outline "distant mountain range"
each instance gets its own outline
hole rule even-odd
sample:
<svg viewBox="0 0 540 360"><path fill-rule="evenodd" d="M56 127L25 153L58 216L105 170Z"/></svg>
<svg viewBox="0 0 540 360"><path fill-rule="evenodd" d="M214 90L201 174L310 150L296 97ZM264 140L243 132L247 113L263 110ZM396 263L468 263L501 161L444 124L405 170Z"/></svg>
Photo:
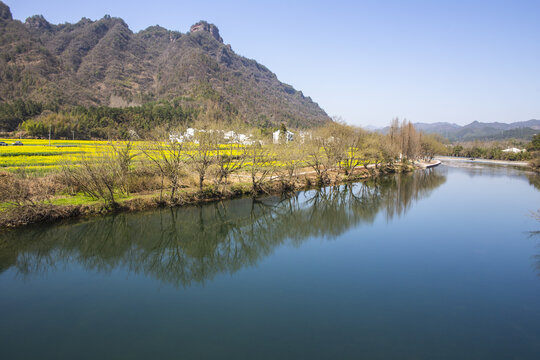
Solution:
<svg viewBox="0 0 540 360"><path fill-rule="evenodd" d="M530 140L535 134L540 133L540 120L532 120L509 123L502 123L496 122L488 123L484 123L476 121L464 126L446 122L428 123L415 123L414 126L419 130L425 133L432 134L438 134L452 141L495 140L501 140L514 138L519 139ZM380 130L386 133L388 127Z"/></svg>
<svg viewBox="0 0 540 360"><path fill-rule="evenodd" d="M284 123L293 127L312 127L331 121L327 114L309 97L287 84L280 82L275 74L254 60L236 54L230 45L224 43L217 27L204 21L194 24L186 34L156 26L134 33L122 19L108 16L96 21L84 17L78 23L50 24L41 14L30 17L24 22L14 19L8 6L0 1L0 102L12 102L18 100L57 104L62 108L79 105L121 107L141 105L152 101L184 99L190 107L217 108L223 114L241 118L255 125Z"/></svg>

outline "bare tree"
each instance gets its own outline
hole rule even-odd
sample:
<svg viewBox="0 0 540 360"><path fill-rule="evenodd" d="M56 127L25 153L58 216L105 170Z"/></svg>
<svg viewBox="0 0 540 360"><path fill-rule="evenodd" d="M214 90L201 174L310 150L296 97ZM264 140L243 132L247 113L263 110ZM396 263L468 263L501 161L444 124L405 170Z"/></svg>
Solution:
<svg viewBox="0 0 540 360"><path fill-rule="evenodd" d="M263 146L257 141L252 145L246 146L245 149L246 158L252 185L252 193L258 193L264 190L264 184L271 176L274 171L274 166L272 162L272 157L269 148Z"/></svg>
<svg viewBox="0 0 540 360"><path fill-rule="evenodd" d="M401 128L401 150L402 156L409 160L415 160L418 156L420 149L420 141L419 134L414 127L414 125L405 119L402 123Z"/></svg>
<svg viewBox="0 0 540 360"><path fill-rule="evenodd" d="M388 135L389 141L389 147L393 148L395 151L399 152L399 151L401 147L400 125L399 120L398 118L393 118L391 122L389 129Z"/></svg>
<svg viewBox="0 0 540 360"><path fill-rule="evenodd" d="M321 150L325 153L323 164L327 172L333 169L337 168L341 169L342 165L342 161L345 156L347 147L346 142L347 130L343 125L337 124L330 124L323 128L318 139Z"/></svg>
<svg viewBox="0 0 540 360"><path fill-rule="evenodd" d="M134 151L134 146L133 141L129 140L123 144L111 142L111 145L115 154L114 157L118 164L120 178L118 180L120 186L125 193L129 196L130 188L130 177L132 169L133 159L138 155Z"/></svg>
<svg viewBox="0 0 540 360"><path fill-rule="evenodd" d="M434 135L421 133L420 136L420 154L424 159L431 160L437 154L443 154L447 151L446 148L442 142L441 139Z"/></svg>
<svg viewBox="0 0 540 360"><path fill-rule="evenodd" d="M325 161L325 155L321 149L321 139L317 136L312 139L306 141L304 145L306 156L305 163L315 171L318 185L323 185L327 180L327 170L324 165Z"/></svg>
<svg viewBox="0 0 540 360"><path fill-rule="evenodd" d="M385 157L395 152L397 152L398 157L402 160L413 160L417 159L420 153L420 135L416 130L413 124L405 119L400 123L398 118L392 120L388 134L388 142L384 147Z"/></svg>
<svg viewBox="0 0 540 360"><path fill-rule="evenodd" d="M56 185L51 177L45 177L39 178L31 176L23 167L15 173L0 173L0 203L5 203L16 206L25 206L27 205L34 206L42 202L49 200L52 195L54 195L57 186Z"/></svg>
<svg viewBox="0 0 540 360"><path fill-rule="evenodd" d="M377 170L379 163L385 160L383 149L383 145L381 142L381 137L373 133L366 136L363 145L364 167L368 170L368 164L374 164Z"/></svg>
<svg viewBox="0 0 540 360"><path fill-rule="evenodd" d="M210 166L215 163L215 157L220 141L220 133L212 129L206 130L203 129L196 132L195 136L192 142L188 143L186 154L189 159L189 167L197 173L199 190L202 191L205 179Z"/></svg>
<svg viewBox="0 0 540 360"><path fill-rule="evenodd" d="M142 143L139 149L151 163L159 172L161 181L159 202L163 204L163 194L165 187L165 178L170 182L170 203L176 202L176 197L177 191L181 183L181 179L185 174L186 156L184 153L184 143L176 139L170 139L165 133L161 132L161 134L157 134L153 139Z"/></svg>
<svg viewBox="0 0 540 360"><path fill-rule="evenodd" d="M383 135L379 136L379 140L378 140L380 148L382 161L387 163L392 164L399 158L399 148L397 142L395 142L390 134L386 134L388 135Z"/></svg>
<svg viewBox="0 0 540 360"><path fill-rule="evenodd" d="M358 152L362 134L361 130L341 123L334 122L327 125L318 131L315 139L324 155L322 158L322 165L324 166L326 175L331 170L341 170L345 167L345 172L349 174L352 167L356 167L358 162Z"/></svg>
<svg viewBox="0 0 540 360"><path fill-rule="evenodd" d="M81 160L78 166L74 166L71 164L64 164L62 167L62 172L65 182L74 189L83 193L86 195L95 199L101 199L107 207L117 207L116 196L116 192L120 190L121 171L117 157L111 145L106 145L99 155L91 156L84 155Z"/></svg>
<svg viewBox="0 0 540 360"><path fill-rule="evenodd" d="M218 149L216 153L215 159L217 166L216 184L219 186L224 183L227 183L230 175L241 170L245 165L245 157L244 144L241 144L242 140L241 140L236 126L230 126L236 130L229 130L228 135L227 144L218 144Z"/></svg>
<svg viewBox="0 0 540 360"><path fill-rule="evenodd" d="M297 142L291 142L274 147L274 151L280 164L279 169L284 169L278 173L283 185L288 188L293 184L297 176L297 171L305 162L305 150L304 146L300 146Z"/></svg>
<svg viewBox="0 0 540 360"><path fill-rule="evenodd" d="M351 127L349 133L344 135L345 149L342 161L345 176L350 177L352 176L356 168L366 162L365 155L366 148L365 146L366 134L363 130L356 128Z"/></svg>

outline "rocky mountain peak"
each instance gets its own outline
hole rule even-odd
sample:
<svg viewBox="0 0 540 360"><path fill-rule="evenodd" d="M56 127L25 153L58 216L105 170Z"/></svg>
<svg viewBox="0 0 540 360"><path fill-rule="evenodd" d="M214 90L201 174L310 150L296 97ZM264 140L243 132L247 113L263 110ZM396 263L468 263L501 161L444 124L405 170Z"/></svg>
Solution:
<svg viewBox="0 0 540 360"><path fill-rule="evenodd" d="M19 99L35 101L41 104L62 104L61 108L68 110L75 106L106 106L119 107L174 100L187 109L186 121L195 120L198 113L203 113L210 109L218 109L224 121L239 119L263 127L284 123L289 127L307 128L328 122L329 118L322 108L289 85L280 82L275 74L254 60L235 54L228 45L224 44L217 27L203 20L195 24L187 35L156 26L134 34L122 19L106 15L101 19L93 21L85 17L76 23L51 24L43 16L37 15L28 18L25 23L11 20L11 11L0 1L0 98L0 103L15 101ZM14 130L18 125L9 120L0 119L0 129ZM152 126L149 121L140 126ZM19 79L33 79L28 82Z"/></svg>
<svg viewBox="0 0 540 360"><path fill-rule="evenodd" d="M41 15L35 15L26 19L25 24L28 27L30 27L35 29L50 30L52 27L50 23Z"/></svg>
<svg viewBox="0 0 540 360"><path fill-rule="evenodd" d="M0 1L0 19L7 20L12 20L12 14L9 7L4 3Z"/></svg>
<svg viewBox="0 0 540 360"><path fill-rule="evenodd" d="M222 43L223 43L223 39L221 37L219 33L219 29L213 24L211 24L205 21L199 21L199 22L191 26L190 31L190 33L194 33L200 31L204 31L209 33L218 41Z"/></svg>

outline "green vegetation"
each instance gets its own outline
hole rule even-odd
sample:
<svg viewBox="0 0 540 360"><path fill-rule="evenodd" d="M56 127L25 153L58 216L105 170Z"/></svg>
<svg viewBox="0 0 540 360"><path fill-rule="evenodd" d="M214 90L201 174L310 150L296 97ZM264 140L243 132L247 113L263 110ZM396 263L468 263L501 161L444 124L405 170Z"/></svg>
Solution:
<svg viewBox="0 0 540 360"><path fill-rule="evenodd" d="M519 161L527 161L533 170L540 171L540 134L536 134L529 143L521 140L498 141L482 142L477 141L457 143L452 145L447 145L446 150L446 155L473 158L478 158L494 160ZM504 150L514 148L521 150L520 152L505 151Z"/></svg>
<svg viewBox="0 0 540 360"><path fill-rule="evenodd" d="M40 114L47 108L40 103L32 101L23 101L19 99L13 102L8 102L0 103L0 131L12 131L17 129L17 128L22 122Z"/></svg>
<svg viewBox="0 0 540 360"><path fill-rule="evenodd" d="M540 134L536 134L532 139L530 143L527 148L527 149L531 155L531 163L530 161L531 166L535 171L540 172Z"/></svg>
<svg viewBox="0 0 540 360"><path fill-rule="evenodd" d="M473 142L466 142L450 145L448 148L447 154L451 156L455 156L473 158L479 158L493 160L523 161L527 161L531 159L531 153L528 151L519 152L515 153L511 152L504 152L503 150L510 148L526 149L526 143L522 141L490 142L482 142L477 141Z"/></svg>
<svg viewBox="0 0 540 360"><path fill-rule="evenodd" d="M12 131L18 128L20 133L34 138L47 138L51 129L51 136L55 139L105 139L112 138L129 139L135 134L144 134L158 126L169 127L176 127L192 124L201 112L201 108L191 106L188 102L181 98L170 101L149 102L141 106L122 108L114 108L102 106L98 107L87 107L79 106L66 110L55 112L47 110L37 113L32 118L28 117L17 122L3 123L4 129ZM0 120L9 116L2 116L2 107L0 107ZM231 119L233 115L227 114L226 119ZM18 100L18 104L26 104ZM40 109L45 108L38 103ZM9 103L7 108L12 108Z"/></svg>

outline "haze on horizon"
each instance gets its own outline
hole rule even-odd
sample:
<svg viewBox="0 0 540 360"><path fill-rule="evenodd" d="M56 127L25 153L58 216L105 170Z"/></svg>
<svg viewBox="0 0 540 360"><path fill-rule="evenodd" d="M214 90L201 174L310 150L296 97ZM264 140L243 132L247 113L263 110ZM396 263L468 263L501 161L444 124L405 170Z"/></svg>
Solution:
<svg viewBox="0 0 540 360"><path fill-rule="evenodd" d="M445 121L465 125L475 120L483 122L513 122L540 118L540 1L458 1L454 2L404 1L282 1L253 2L244 0L224 3L217 1L110 1L96 0L92 2L50 0L46 2L33 0L5 0L16 19L22 20L39 13L52 23L77 22L83 17L98 19L107 14L124 19L134 32L158 24L168 29L187 32L192 24L202 19L217 25L225 43L231 44L235 52L258 61L277 74L278 78L313 98L330 115L339 115L350 124L385 126L395 117L426 123Z"/></svg>

